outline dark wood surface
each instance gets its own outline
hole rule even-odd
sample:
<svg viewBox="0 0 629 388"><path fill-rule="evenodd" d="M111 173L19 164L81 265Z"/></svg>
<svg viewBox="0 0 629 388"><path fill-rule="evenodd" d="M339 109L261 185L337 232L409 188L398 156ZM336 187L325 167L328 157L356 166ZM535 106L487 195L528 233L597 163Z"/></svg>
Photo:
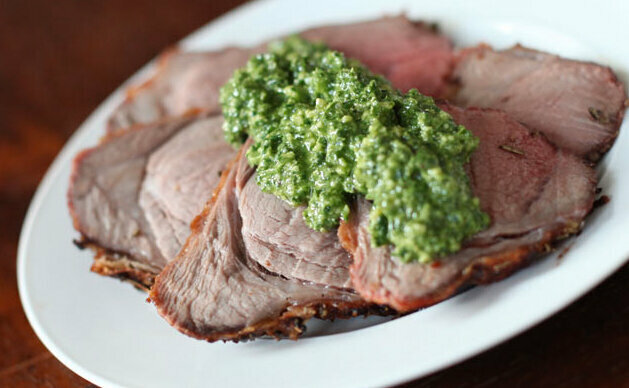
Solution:
<svg viewBox="0 0 629 388"><path fill-rule="evenodd" d="M39 342L24 316L16 288L15 261L20 227L30 199L46 169L69 136L96 106L131 74L162 50L210 20L241 3L237 0L221 1L194 1L154 0L131 1L93 0L57 1L41 0L0 0L0 341L0 387L38 386L55 387L83 387L91 385L58 362ZM527 386L604 387L629 386L629 266L625 266L593 291L555 316L523 334L470 360L420 380L409 383L406 387L486 387ZM619 238L625 238L626 231L619 231ZM601 247L600 254L606 255L606 247Z"/></svg>

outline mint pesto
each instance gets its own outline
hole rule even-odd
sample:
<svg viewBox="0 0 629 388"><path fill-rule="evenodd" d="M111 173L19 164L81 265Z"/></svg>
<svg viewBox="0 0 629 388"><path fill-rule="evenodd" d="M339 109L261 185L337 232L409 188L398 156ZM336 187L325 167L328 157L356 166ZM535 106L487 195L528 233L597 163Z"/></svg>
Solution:
<svg viewBox="0 0 629 388"><path fill-rule="evenodd" d="M370 215L370 231L374 246L393 244L393 254L402 260L426 262L459 250L464 239L489 226L489 217L480 210L478 199L473 196L464 167L479 141L471 132L453 121L450 115L438 108L433 99L413 90L404 95L396 90L383 78L373 74L359 63L321 44L310 43L296 36L271 45L269 52L251 58L244 68L238 69L221 91L221 102L225 119L226 140L237 146L250 135L255 142L246 155L250 164L257 167L257 183L263 191L276 195L294 206L305 205L304 220L311 228L320 231L330 230L348 217L350 201L354 195L363 195L373 203Z"/></svg>

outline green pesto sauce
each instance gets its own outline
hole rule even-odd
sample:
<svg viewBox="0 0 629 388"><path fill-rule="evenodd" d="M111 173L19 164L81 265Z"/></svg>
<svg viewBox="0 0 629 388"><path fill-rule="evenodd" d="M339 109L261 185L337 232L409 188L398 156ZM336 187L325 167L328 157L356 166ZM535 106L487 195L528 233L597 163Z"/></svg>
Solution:
<svg viewBox="0 0 629 388"><path fill-rule="evenodd" d="M257 167L257 183L264 192L271 193L296 206L305 204L304 219L311 228L320 231L330 230L348 217L350 201L355 194L363 195L373 203L369 225L373 245L393 244L393 254L403 260L424 262L459 250L463 239L487 227L490 218L480 210L478 199L473 196L463 167L478 144L478 139L435 105L433 99L413 90L404 95L396 90L383 78L369 72L364 66L321 44L313 44L294 36L283 41L272 44L268 53L255 56L221 89L221 99L227 140L236 146L250 136L255 140L247 155L250 164Z"/></svg>

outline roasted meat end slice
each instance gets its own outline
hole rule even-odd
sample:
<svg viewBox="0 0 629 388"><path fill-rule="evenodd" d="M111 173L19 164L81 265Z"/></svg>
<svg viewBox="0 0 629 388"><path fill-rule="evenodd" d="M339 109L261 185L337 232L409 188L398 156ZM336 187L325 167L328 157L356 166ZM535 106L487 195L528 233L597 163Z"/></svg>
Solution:
<svg viewBox="0 0 629 388"><path fill-rule="evenodd" d="M238 341L264 335L296 339L303 332L305 321L313 317L329 319L350 317L372 313L384 314L391 313L390 309L366 302L351 290L289 278L270 272L251 259L242 235L242 220L239 209L238 192L239 159L236 159L228 171L224 172L218 189L203 211L192 223L192 233L176 259L168 265L158 277L149 295L158 311L169 323L182 332L193 337L210 341L227 340ZM242 149L239 158L244 158Z"/></svg>
<svg viewBox="0 0 629 388"><path fill-rule="evenodd" d="M453 75L461 87L453 100L459 106L496 108L507 112L510 116L531 128L544 133L550 141L562 148L593 161L598 160L612 145L617 135L626 107L627 95L624 87L610 68L591 63L571 60L518 46L502 51L495 51L485 45L461 51Z"/></svg>
<svg viewBox="0 0 629 388"><path fill-rule="evenodd" d="M492 223L488 229L469 239L461 251L428 264L413 263L405 264L392 256L389 247L373 247L368 228L368 216L371 204L362 198L355 203L349 221L339 227L339 236L344 246L352 253L354 260L350 270L354 288L367 300L377 303L387 304L400 311L410 311L437 303L451 296L462 286L492 282L502 279L528 263L539 253L547 252L554 242L579 231L593 204L596 185L595 171L579 158L550 145L543 136L530 131L501 112L487 109L462 109L444 105L457 122L464 125L480 138L480 146L472 157L468 169L472 189L479 198L482 207L491 217Z"/></svg>

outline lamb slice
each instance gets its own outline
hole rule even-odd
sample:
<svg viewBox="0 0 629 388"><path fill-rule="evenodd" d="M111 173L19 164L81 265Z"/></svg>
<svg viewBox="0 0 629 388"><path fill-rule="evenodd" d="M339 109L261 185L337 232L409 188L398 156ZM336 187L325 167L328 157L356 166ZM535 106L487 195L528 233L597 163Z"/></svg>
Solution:
<svg viewBox="0 0 629 388"><path fill-rule="evenodd" d="M245 145L237 158L223 175L217 189L203 211L191 224L192 232L178 256L159 275L150 293L150 298L159 312L169 323L182 332L193 337L210 341L227 340L239 341L265 335L295 339L305 331L304 321L314 317L330 319L347 318L369 313L390 313L389 309L365 302L352 290L286 278L268 271L251 258L241 232L243 227L239 204L238 194L251 172L246 162L242 163ZM303 239L308 240L309 236L304 234Z"/></svg>
<svg viewBox="0 0 629 388"><path fill-rule="evenodd" d="M301 35L307 39L324 42L332 49L343 52L346 56L357 59L368 67L372 72L383 75L397 88L405 92L409 89L414 88L427 95L444 98L449 94L450 88L447 79L450 75L454 62L453 48L448 38L437 33L434 27L420 22L413 22L404 16L397 16L356 23L321 27L305 31Z"/></svg>
<svg viewBox="0 0 629 388"><path fill-rule="evenodd" d="M596 178L594 170L573 154L557 149L548 143L542 135L530 131L501 112L487 109L462 109L450 106L442 106L453 115L456 122L465 126L480 138L480 146L472 156L468 169L472 190L480 200L481 208L490 215L492 222L489 228L468 240L461 251L428 264L404 264L391 254L390 247L372 247L368 227L368 216L371 204L365 200L358 200L351 212L350 220L339 227L339 237L344 245L353 255L354 261L350 270L354 287L366 300L389 305L400 311L409 311L431 305L448 298L463 286L493 282L502 279L528 263L539 253L547 252L554 242L580 231L585 217L592 208L595 194Z"/></svg>
<svg viewBox="0 0 629 388"><path fill-rule="evenodd" d="M139 123L150 123L171 116L178 116L190 111L195 111L210 114L220 113L219 94L220 88L232 75L236 69L243 66L253 54L260 52L263 48L243 48L229 47L218 51L206 52L183 52L178 49L170 49L160 56L157 61L157 68L149 80L137 86L133 86L128 89L126 99L114 112L108 122L108 130L110 131Z"/></svg>
<svg viewBox="0 0 629 388"><path fill-rule="evenodd" d="M155 236L155 242L163 256L168 260L174 258L190 233L189 223L203 210L204 204L218 184L222 171L230 160L235 156L236 152L224 139L223 122L222 116L215 117L193 122L177 134L169 141L150 155L147 165L139 197L139 203Z"/></svg>
<svg viewBox="0 0 629 388"><path fill-rule="evenodd" d="M204 117L186 116L181 118L128 129L109 134L96 147L83 151L75 158L68 196L68 202L75 229L82 234L80 245L92 248L96 253L92 271L103 275L120 277L132 281L142 288L150 288L156 275L174 255L181 245L182 236L189 233L188 223L203 206L204 201L212 192L219 180L218 169L235 153L222 137L222 117Z"/></svg>
<svg viewBox="0 0 629 388"><path fill-rule="evenodd" d="M598 160L611 146L617 136L626 106L627 96L623 85L610 68L591 63L565 59L557 56L519 46L503 51L495 51L484 44L461 52L453 73L454 77L461 86L453 101L459 106L489 107L503 110L511 116L531 128L543 132L553 144L593 161Z"/></svg>
<svg viewBox="0 0 629 388"><path fill-rule="evenodd" d="M274 195L262 192L256 183L253 167L242 166L238 191L238 202L242 223L242 237L249 256L269 271L290 278L342 288L351 288L349 269L352 259L346 250L341 246L335 231L326 233L314 231L305 224L302 215L303 207L294 208Z"/></svg>

